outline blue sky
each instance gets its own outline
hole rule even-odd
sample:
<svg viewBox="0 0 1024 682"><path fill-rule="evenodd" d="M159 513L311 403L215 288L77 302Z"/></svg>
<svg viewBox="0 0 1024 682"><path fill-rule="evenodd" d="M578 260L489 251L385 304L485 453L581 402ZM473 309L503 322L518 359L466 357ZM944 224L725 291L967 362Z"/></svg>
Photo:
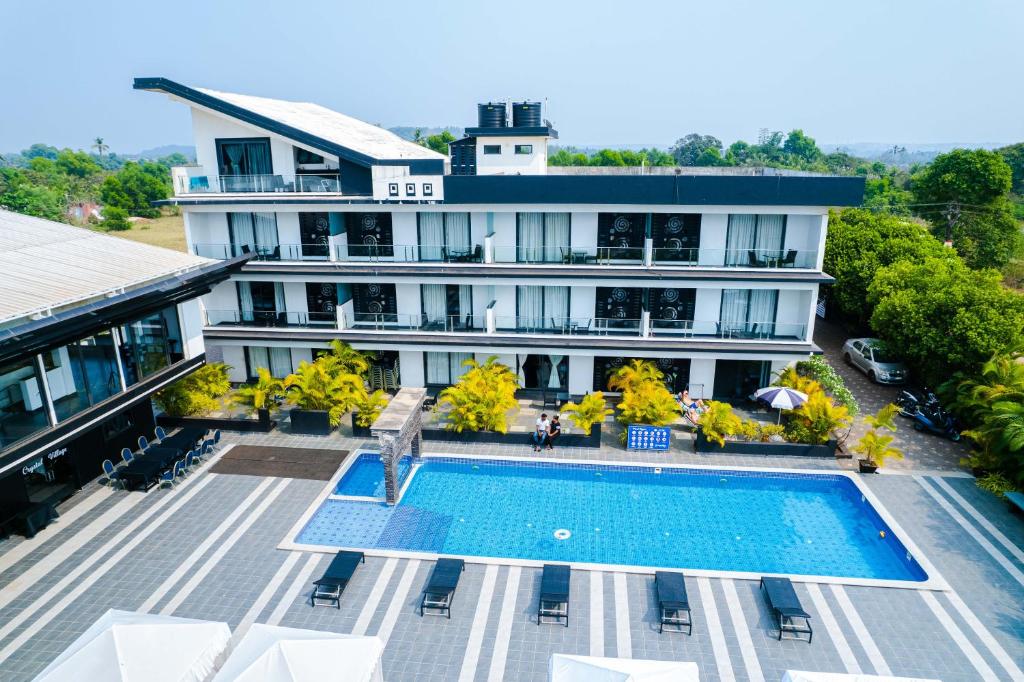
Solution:
<svg viewBox="0 0 1024 682"><path fill-rule="evenodd" d="M0 5L0 37L6 66L0 70L0 151L16 151L35 141L80 148L102 135L115 151L134 151L162 144L191 142L187 109L159 95L131 90L132 77L161 75L190 84L279 98L309 100L383 126L472 124L476 102L494 98L547 98L549 115L567 144L669 144L689 131L712 134L727 142L756 138L759 128L801 128L821 142L972 143L1024 141L1024 89L1021 85L1020 29L1024 26L1024 3L1014 0L862 0L853 3L830 0L581 1L437 2L395 0L271 2L34 0Z"/></svg>

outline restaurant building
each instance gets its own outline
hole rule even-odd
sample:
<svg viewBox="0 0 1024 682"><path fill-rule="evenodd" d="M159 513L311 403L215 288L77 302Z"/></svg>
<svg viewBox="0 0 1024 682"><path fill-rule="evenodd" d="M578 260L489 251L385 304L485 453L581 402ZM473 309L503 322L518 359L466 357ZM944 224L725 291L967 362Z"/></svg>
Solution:
<svg viewBox="0 0 1024 682"><path fill-rule="evenodd" d="M246 258L213 260L138 243L0 209L0 348L0 522L5 528L11 519L38 504L56 504L101 474L102 460L118 461L121 447L136 448L139 435L152 436L155 424L151 395L206 362L198 297L229 277Z"/></svg>

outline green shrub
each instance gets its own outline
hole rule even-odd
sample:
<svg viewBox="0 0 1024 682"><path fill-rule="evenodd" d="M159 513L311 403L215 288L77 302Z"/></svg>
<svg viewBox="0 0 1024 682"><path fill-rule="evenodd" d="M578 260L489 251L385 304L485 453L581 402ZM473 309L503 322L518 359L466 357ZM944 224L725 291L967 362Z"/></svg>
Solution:
<svg viewBox="0 0 1024 682"><path fill-rule="evenodd" d="M1011 492L1015 489L1012 483L1004 476L998 473L991 473L976 480L976 485L982 489L992 493L1001 498L1004 497L1007 492Z"/></svg>
<svg viewBox="0 0 1024 682"><path fill-rule="evenodd" d="M342 371L337 359L330 355L323 355L312 363L302 361L296 372L285 378L283 385L287 392L289 402L302 410L324 411L328 412L331 425L336 427L340 424L342 415L351 410L361 391L365 393L365 384L360 376Z"/></svg>
<svg viewBox="0 0 1024 682"><path fill-rule="evenodd" d="M603 393L599 391L584 396L579 403L567 402L561 408L562 412L568 413L570 419L576 427L581 429L585 435L589 436L594 424L602 423L607 415L613 414L614 410L607 408Z"/></svg>
<svg viewBox="0 0 1024 682"><path fill-rule="evenodd" d="M856 416L859 412L859 405L853 394L848 388L842 378L822 355L815 355L796 364L796 372L802 376L808 377L819 383L821 387L841 405L845 406L851 416Z"/></svg>
<svg viewBox="0 0 1024 682"><path fill-rule="evenodd" d="M381 390L376 390L371 393L363 387L356 395L353 401L353 408L355 411L355 422L358 427L369 428L380 415L383 409L388 403L387 394Z"/></svg>
<svg viewBox="0 0 1024 682"><path fill-rule="evenodd" d="M450 407L445 428L456 432L469 431L491 431L505 434L508 430L507 417L508 411L519 406L514 394L518 386L518 379L515 373L507 366L498 362L496 356L491 356L482 365L472 358L462 363L469 368L455 384L443 390L439 396L438 407L445 405Z"/></svg>
<svg viewBox="0 0 1024 682"><path fill-rule="evenodd" d="M250 407L252 410L269 409L276 406L276 399L284 393L283 381L273 377L267 368L259 367L257 371L258 378L256 382L239 387L234 394L234 399L236 403Z"/></svg>
<svg viewBox="0 0 1024 682"><path fill-rule="evenodd" d="M230 391L230 382L228 378L230 367L223 363L211 363L202 366L190 374L176 381L155 394L154 399L160 409L170 416L177 417L206 414L220 407L219 399Z"/></svg>
<svg viewBox="0 0 1024 682"><path fill-rule="evenodd" d="M743 421L733 410L732 406L728 403L716 401L708 401L704 412L699 417L699 429L709 442L717 443L720 447L724 447L726 437L740 433L743 428Z"/></svg>

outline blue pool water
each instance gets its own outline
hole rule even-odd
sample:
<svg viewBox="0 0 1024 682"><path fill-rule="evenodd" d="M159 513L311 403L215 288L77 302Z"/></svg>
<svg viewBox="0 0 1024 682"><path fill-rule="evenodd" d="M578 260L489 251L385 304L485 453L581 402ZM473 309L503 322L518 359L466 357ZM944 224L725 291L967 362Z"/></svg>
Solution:
<svg viewBox="0 0 1024 682"><path fill-rule="evenodd" d="M650 468L428 457L418 467L400 505L328 499L295 539L304 544L433 552L445 554L540 560L915 581L927 580L925 573L848 477L828 474L791 474L665 468L661 474ZM568 539L555 539L558 530L569 530ZM368 472L377 456L370 456L365 465Z"/></svg>
<svg viewBox="0 0 1024 682"><path fill-rule="evenodd" d="M335 489L334 494L338 495L385 498L383 466L382 460L378 454L362 453L345 473ZM405 456L398 461L398 472L400 485L404 482L409 473L411 465L411 456Z"/></svg>

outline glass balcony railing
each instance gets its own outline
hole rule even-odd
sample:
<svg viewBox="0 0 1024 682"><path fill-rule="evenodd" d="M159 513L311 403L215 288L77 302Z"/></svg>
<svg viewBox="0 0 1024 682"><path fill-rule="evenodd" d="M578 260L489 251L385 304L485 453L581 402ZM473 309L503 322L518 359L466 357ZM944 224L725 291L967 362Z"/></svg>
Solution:
<svg viewBox="0 0 1024 682"><path fill-rule="evenodd" d="M290 312L272 311L206 310L206 326L246 326L269 327L336 327L338 323L337 314L333 312Z"/></svg>
<svg viewBox="0 0 1024 682"><path fill-rule="evenodd" d="M481 333L485 331L482 327L476 326L474 316L470 314L433 316L424 314L375 313L361 312L345 313L345 325L347 329L414 331L468 333Z"/></svg>
<svg viewBox="0 0 1024 682"><path fill-rule="evenodd" d="M376 262L435 262L458 263L482 263L484 260L483 245L467 246L425 245L359 244L337 244L335 248L336 259L340 261L355 262L363 261Z"/></svg>
<svg viewBox="0 0 1024 682"><path fill-rule="evenodd" d="M203 169L198 167L179 167L172 170L172 180L176 195L220 193L318 193L337 194L342 192L338 172L327 172L312 174L211 175L203 173Z"/></svg>
<svg viewBox="0 0 1024 682"><path fill-rule="evenodd" d="M578 336L593 335L616 335L639 336L641 328L641 319L633 319L586 317L538 317L516 316L495 316L495 333L540 334L549 334Z"/></svg>
<svg viewBox="0 0 1024 682"><path fill-rule="evenodd" d="M323 261L329 260L330 250L329 244L321 242L304 244L275 244L271 245L257 244L195 243L192 248L194 254L198 256L217 259L225 259L242 255L248 253L254 253L254 260L265 261L300 261L304 260Z"/></svg>
<svg viewBox="0 0 1024 682"><path fill-rule="evenodd" d="M783 249L721 249L699 248L653 248L652 261L654 265L677 266L770 268L815 268L817 264L817 252L813 250Z"/></svg>
<svg viewBox="0 0 1024 682"><path fill-rule="evenodd" d="M652 336L677 336L683 338L716 338L736 340L797 340L802 341L806 339L806 325L798 323L756 322L731 322L692 320L672 320L651 318L650 323L650 332Z"/></svg>
<svg viewBox="0 0 1024 682"><path fill-rule="evenodd" d="M629 264L642 263L644 256L644 247L623 247L529 246L498 246L493 247L493 260L497 263L518 263L541 264L545 263L586 265L609 264Z"/></svg>

